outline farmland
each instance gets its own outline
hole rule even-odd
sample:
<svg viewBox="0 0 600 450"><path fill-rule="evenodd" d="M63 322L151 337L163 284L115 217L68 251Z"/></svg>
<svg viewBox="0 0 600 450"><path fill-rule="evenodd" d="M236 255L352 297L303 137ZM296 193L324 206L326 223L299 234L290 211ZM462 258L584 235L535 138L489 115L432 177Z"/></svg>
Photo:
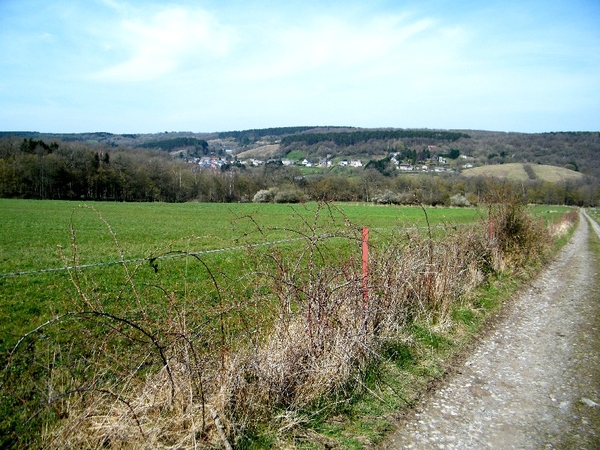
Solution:
<svg viewBox="0 0 600 450"><path fill-rule="evenodd" d="M75 234L78 265L100 265L88 270L100 285L111 285L115 290L121 282L120 269L101 264L135 259L131 266L139 265L139 259L181 252L200 252L289 239L297 239L308 223L313 223L317 205L234 204L196 203L175 204L153 203L88 203L11 200L0 200L0 274L35 272L31 274L0 278L2 289L0 305L3 316L13 318L1 324L0 343L11 342L30 326L45 320L66 300L65 296L73 295L68 277L64 271L37 273L44 270L73 265L71 225ZM337 204L320 216L318 225L325 232L351 224L356 228L365 226L373 228L372 235L375 239L397 228L427 225L423 210L417 207L385 207L366 204ZM478 219L481 212L475 209L456 209L430 208L426 212L431 225L468 223ZM177 290L182 288L181 259L167 262L158 275L166 290ZM212 264L227 264L232 273L239 273L244 254L238 250L211 255ZM147 263L138 273L144 283L149 276L156 283L154 272ZM67 260L60 259L59 246L67 256ZM112 284L110 277L118 277L117 285ZM164 286L165 278L172 285Z"/></svg>
<svg viewBox="0 0 600 450"><path fill-rule="evenodd" d="M142 258L167 249L195 252L229 247L246 243L259 243L291 236L294 230L299 231L304 221L312 222L317 204L297 205L266 204L166 203L130 203L47 201L0 199L0 273L31 271L63 266L56 247L70 248L71 244L70 225L77 234L80 263L87 264L111 261L119 257L114 240L106 226L110 225L127 259ZM421 207L376 206L360 203L332 204L331 214L327 219L321 218L321 224L343 226L345 219L355 226L389 230L413 226L426 227L428 218L430 225L470 223L480 218L485 211L469 208L427 208L427 219ZM535 209L548 218L557 217L569 208L540 206ZM269 235L261 234L259 227Z"/></svg>
<svg viewBox="0 0 600 450"><path fill-rule="evenodd" d="M50 371L59 388L82 390L74 376L113 383L115 376L142 362L151 368L148 352L156 353L158 367L167 360L165 351L179 351L172 336L204 336L198 343L190 341L206 372L217 370L212 362L217 347L223 357L248 341L257 348L266 345L254 334L266 329L284 308L293 313L309 305L310 352L315 353L315 336L337 329L330 320L313 322L310 304L316 313L330 314L329 300L342 293L350 302L357 294L354 273L360 259L360 227L369 226L374 255L396 254L396 247L420 260L429 255L420 269L402 268L397 256L375 259L373 271L379 301L387 301L386 289L412 288L398 296L409 299L415 287L422 284L434 310L440 308L444 316L452 311L445 298L455 289L462 292L462 285L449 280L470 273L461 266L474 263L466 255L487 243L478 244L474 236L461 244L452 237L438 249L417 235L451 236L465 224L475 224L487 216L487 210L378 206L359 204L256 205L252 204L158 204L88 203L2 200L0 273L16 275L0 277L3 321L0 333L3 362L18 338L53 317L78 317L78 322L61 321L56 328L44 327L38 338L27 345L47 345L46 354L63 360L55 366L68 368L70 376L60 383L65 374L58 370ZM121 353L121 359L104 366L94 359L101 347L105 353L108 346ZM538 208L535 213L553 221L564 213L564 208ZM34 359L40 372L49 371L48 355L38 351ZM401 284L389 280L397 269L415 281ZM15 365L19 377L35 370L30 365ZM43 271L72 265L91 265L81 270ZM348 316L348 324L339 323L342 330L350 330L357 316ZM47 342L70 345L68 353ZM427 274L439 271L441 285ZM434 259L434 253L460 260ZM74 407L56 404L56 412ZM252 379L262 375L250 372L243 376ZM458 247L466 247L465 256L459 256ZM337 311L335 321L347 320ZM71 333L81 337L70 344ZM107 337L94 342L95 333ZM282 241L278 245L253 246ZM220 249L230 250L213 253L202 253ZM173 322L175 314L183 322L177 323ZM231 411L232 422L239 412ZM212 400L212 407L220 407L216 400Z"/></svg>
<svg viewBox="0 0 600 450"><path fill-rule="evenodd" d="M468 177L474 177L478 176L493 177L520 182L530 180L540 180L553 183L578 180L582 179L583 175L578 172L560 167L545 165L537 165L514 163L509 164L482 166L464 170L462 174Z"/></svg>

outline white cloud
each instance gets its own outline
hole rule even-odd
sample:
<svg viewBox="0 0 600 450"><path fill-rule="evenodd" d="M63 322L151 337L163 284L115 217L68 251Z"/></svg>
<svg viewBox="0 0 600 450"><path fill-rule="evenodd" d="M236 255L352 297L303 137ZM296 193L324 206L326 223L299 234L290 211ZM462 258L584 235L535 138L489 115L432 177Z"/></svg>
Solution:
<svg viewBox="0 0 600 450"><path fill-rule="evenodd" d="M12 103L28 108L47 98L54 101L66 127L75 117L89 117L88 129L106 129L105 120L122 130L162 129L162 123L194 129L222 129L310 123L349 124L360 126L453 126L501 129L509 120L511 128L532 129L529 123L552 114L560 119L561 109L572 115L562 127L593 128L598 121L599 29L593 21L598 8L577 9L564 3L560 16L540 2L513 5L434 2L263 2L168 0L97 0L82 2L58 0L43 7L38 0L0 0L0 72L0 99L6 110L19 111ZM17 125L15 113L2 117L15 128L35 128L41 125ZM20 115L23 124L35 123L26 112ZM573 124L574 110L580 113L580 123Z"/></svg>
<svg viewBox="0 0 600 450"><path fill-rule="evenodd" d="M410 22L403 16L374 17L366 22L358 18L352 21L329 17L314 19L312 23L288 29L265 30L266 50L258 64L252 63L240 68L236 78L248 81L266 80L298 75L321 70L341 71L360 66L368 67L370 63L380 62L400 51L412 39L431 29L435 22L429 18Z"/></svg>
<svg viewBox="0 0 600 450"><path fill-rule="evenodd" d="M186 9L182 7L172 7L162 9L150 15L146 15L138 12L121 19L116 28L111 31L104 48L116 53L123 52L128 54L126 59L96 73L93 78L104 80L129 82L153 80L189 65L203 61L211 57L221 57L227 55L234 37L233 32L227 27L222 25L208 12L201 9Z"/></svg>

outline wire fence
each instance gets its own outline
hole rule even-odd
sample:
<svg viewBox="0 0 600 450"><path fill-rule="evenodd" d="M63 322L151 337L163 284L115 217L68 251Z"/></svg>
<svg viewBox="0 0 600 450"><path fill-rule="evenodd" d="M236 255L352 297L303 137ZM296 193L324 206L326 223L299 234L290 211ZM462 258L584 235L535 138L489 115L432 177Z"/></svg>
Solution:
<svg viewBox="0 0 600 450"><path fill-rule="evenodd" d="M7 273L0 273L0 278L5 278L30 275L86 269L147 262L153 262L159 260L173 259L198 256L240 250L246 250L266 246L270 246L306 240L306 237L293 238L252 244L249 244L201 251L195 252L180 252L172 253L156 256L149 256L140 258L126 259L121 260L59 267L41 269L25 271L19 271ZM423 229L445 229L449 227L466 226L471 224L464 222L463 224L427 226L415 227L417 226L386 228L369 228L373 231L403 231ZM332 237L341 237L331 234L323 234L316 237L322 239Z"/></svg>

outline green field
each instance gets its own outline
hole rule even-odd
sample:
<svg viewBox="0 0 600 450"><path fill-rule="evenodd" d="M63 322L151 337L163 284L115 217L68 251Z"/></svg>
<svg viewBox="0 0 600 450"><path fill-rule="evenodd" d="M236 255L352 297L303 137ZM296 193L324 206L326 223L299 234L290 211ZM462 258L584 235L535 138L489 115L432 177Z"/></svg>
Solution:
<svg viewBox="0 0 600 450"><path fill-rule="evenodd" d="M125 259L130 270L136 269L136 282L158 285L166 291L175 292L192 289L206 279L206 274L194 278L189 272L198 265L198 261L178 256L182 253L197 253L217 249L238 248L213 254L202 254L203 261L211 267L218 267L220 272L241 273L243 263L247 265L247 252L239 248L247 245L294 239L287 245L302 247L302 236L310 236L315 221L317 233L341 233L345 236L357 234L362 226L370 227L373 242L384 240L393 232L408 227L426 227L427 222L423 209L416 207L393 207L364 204L334 204L320 210L317 217L318 204L299 205L186 203L182 204L144 203L96 203L78 204L73 202L18 200L0 200L0 311L5 319L0 326L0 342L2 348L13 343L22 334L52 316L76 294L66 270L43 272L75 265L99 265L82 271L90 288L108 298L120 289L125 281L123 266L111 264ZM467 223L478 219L481 212L474 209L431 209L426 210L431 225ZM160 269L157 273L143 257L165 257L154 262Z"/></svg>
<svg viewBox="0 0 600 450"><path fill-rule="evenodd" d="M202 285L208 276L190 276L191 264L198 265L198 261L178 256L182 253L195 253L299 238L310 235L316 222L316 233L341 233L345 236L357 234L362 226L370 227L373 243L384 242L395 232L411 227L448 225L453 226L478 220L485 215L485 210L383 206L355 203L325 205L317 214L318 205L314 203L303 205L188 203L182 204L150 203L86 203L3 199L0 203L0 312L5 319L0 326L0 348L5 349L23 333L57 313L76 293L66 270L42 272L77 265L99 265L83 271L91 288L108 298L120 289L125 281L123 266L109 264L125 260L129 268L136 269L136 282L157 285L169 292L181 292ZM247 252L240 249L202 255L204 263L221 271L240 274L243 262L248 270ZM537 212L549 218L559 216L566 209L538 207ZM154 263L160 268L157 273L143 257L167 257ZM300 239L286 245L303 246ZM65 256L61 260L60 247Z"/></svg>
<svg viewBox="0 0 600 450"><path fill-rule="evenodd" d="M486 220L487 209L464 209L381 206L348 203L291 205L258 204L231 204L93 203L82 205L72 202L0 200L0 311L4 320L0 325L0 358L11 389L22 392L18 395L4 393L0 406L7 421L0 424L15 433L34 433L20 428L27 409L20 409L20 400L32 407L51 398L35 386L45 382L42 373L68 375L67 379L54 380L61 389L80 380L96 379L95 352L107 353L106 365L102 367L104 381L128 379L125 371L138 366L141 371L162 366L162 349L172 348L181 336L192 336L197 357L219 362L218 354L235 350L238 345L255 345L284 307L291 312L300 307L305 296L329 292L329 275L360 273L361 227L369 226L371 248L378 252L397 243L420 242L412 249L419 255L427 252L428 234L440 239L442 249L446 232L450 235L463 225ZM551 223L569 208L535 207L534 212ZM35 329L12 355L8 354L20 337ZM279 290L293 294L287 305L278 300ZM53 424L52 412L61 410L60 404L43 419ZM36 328L54 317L61 317L47 326ZM65 271L66 265L79 267ZM54 370L55 364L67 371Z"/></svg>
<svg viewBox="0 0 600 450"><path fill-rule="evenodd" d="M306 222L312 225L317 207L314 203L302 205L187 203L183 204L151 203L94 203L78 204L73 202L22 200L0 200L0 273L39 270L62 265L57 250L59 245L66 249L71 246L70 225L75 231L82 264L109 261L119 255L107 225L111 227L127 259L144 257L154 252L168 249L198 251L208 250L295 236L293 231L301 231ZM344 226L347 220L356 228L366 226L378 229L390 229L411 226L427 226L423 209L416 207L392 207L363 204L335 204L320 212L319 227ZM479 217L475 209L454 209L432 208L426 210L431 226L443 223L457 224L471 221Z"/></svg>

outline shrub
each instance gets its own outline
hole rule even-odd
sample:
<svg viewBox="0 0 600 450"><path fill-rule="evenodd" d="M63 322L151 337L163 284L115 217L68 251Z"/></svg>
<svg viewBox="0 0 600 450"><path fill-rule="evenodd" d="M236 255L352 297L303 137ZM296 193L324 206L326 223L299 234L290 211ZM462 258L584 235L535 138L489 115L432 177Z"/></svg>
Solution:
<svg viewBox="0 0 600 450"><path fill-rule="evenodd" d="M255 203L271 203L274 199L275 196L277 192L277 188L270 188L272 189L263 190L259 190L254 196L252 201Z"/></svg>
<svg viewBox="0 0 600 450"><path fill-rule="evenodd" d="M450 202L450 205L456 207L467 207L471 206L471 204L467 198L463 195L461 194L457 194L449 198Z"/></svg>
<svg viewBox="0 0 600 450"><path fill-rule="evenodd" d="M387 190L382 193L379 193L372 196L372 202L378 204L400 204L401 200L400 195L389 190Z"/></svg>
<svg viewBox="0 0 600 450"><path fill-rule="evenodd" d="M273 201L276 203L298 203L302 202L306 200L305 195L301 192L295 189L280 189L275 195Z"/></svg>
<svg viewBox="0 0 600 450"><path fill-rule="evenodd" d="M544 258L545 252L549 247L551 236L542 219L532 217L525 209L525 205L516 197L500 193L501 201L496 200L488 203L488 224L490 237L493 241L492 248L497 252L496 259L502 268L511 267L521 267L529 262L533 262Z"/></svg>
<svg viewBox="0 0 600 450"><path fill-rule="evenodd" d="M253 202L256 203L298 203L306 201L306 196L300 191L294 188L280 188L274 187L267 190L260 190L254 195Z"/></svg>

